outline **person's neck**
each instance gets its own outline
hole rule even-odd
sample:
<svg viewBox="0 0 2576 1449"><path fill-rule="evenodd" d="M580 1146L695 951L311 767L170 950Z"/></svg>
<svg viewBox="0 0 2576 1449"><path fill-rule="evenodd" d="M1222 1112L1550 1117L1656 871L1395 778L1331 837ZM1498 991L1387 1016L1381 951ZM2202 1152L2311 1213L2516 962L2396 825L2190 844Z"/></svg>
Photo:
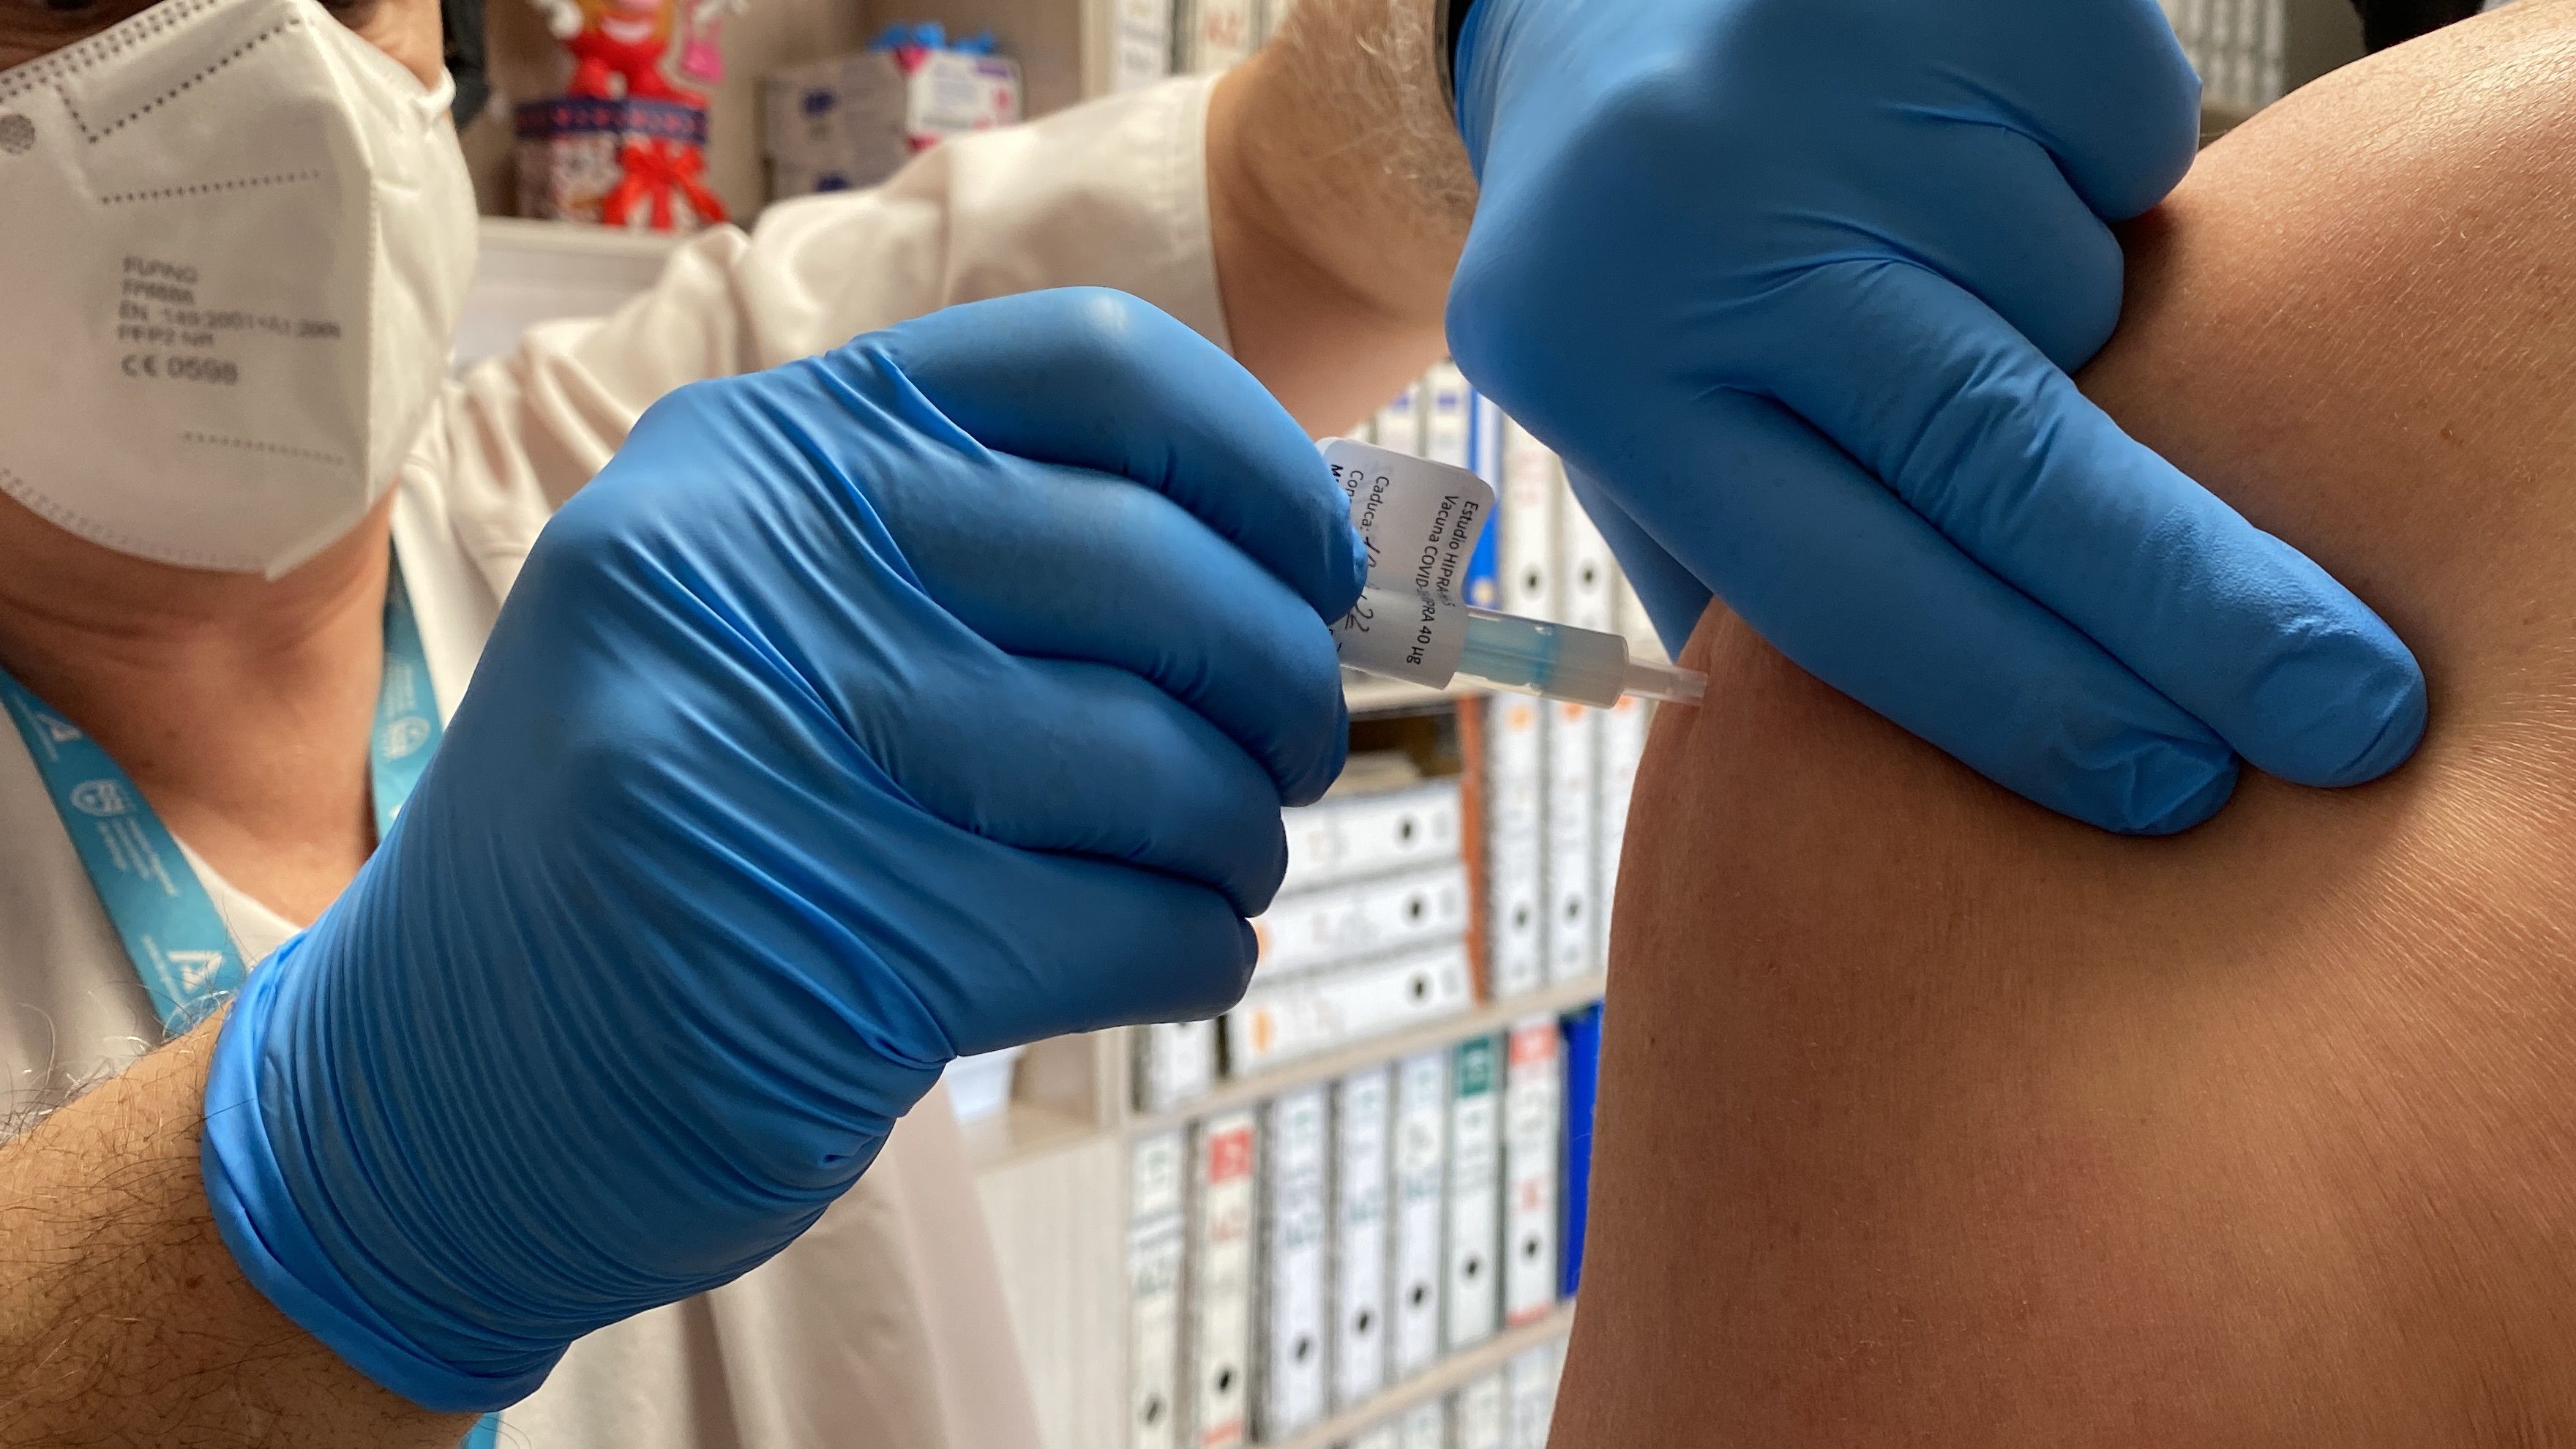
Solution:
<svg viewBox="0 0 2576 1449"><path fill-rule="evenodd" d="M372 844L367 746L382 662L382 614L390 555L390 507L381 505L345 537L277 580L175 567L126 555L75 537L0 496L0 668L98 741L121 764L171 829L235 885L295 920L307 919L335 896Z"/></svg>

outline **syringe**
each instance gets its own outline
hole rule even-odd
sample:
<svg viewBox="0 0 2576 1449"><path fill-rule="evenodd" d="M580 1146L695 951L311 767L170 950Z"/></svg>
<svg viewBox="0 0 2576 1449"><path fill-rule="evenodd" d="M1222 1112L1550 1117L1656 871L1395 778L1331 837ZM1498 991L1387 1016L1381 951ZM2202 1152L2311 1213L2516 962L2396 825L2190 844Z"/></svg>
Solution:
<svg viewBox="0 0 2576 1449"><path fill-rule="evenodd" d="M1705 697L1707 678L1703 672L1631 658L1625 637L1471 607L1465 610L1468 621L1457 674L1503 689L1605 708L1614 707L1626 695L1696 707Z"/></svg>
<svg viewBox="0 0 2576 1449"><path fill-rule="evenodd" d="M1465 620L1456 665L1449 678L1425 672L1432 660L1421 654L1407 654L1404 670L1372 667L1361 651L1345 650L1345 663L1358 670L1443 688L1460 677L1505 690L1608 709L1628 695L1693 707L1704 699L1707 679L1702 672L1631 658L1625 637L1471 607L1439 606L1440 617ZM1396 607L1360 611L1395 618Z"/></svg>
<svg viewBox="0 0 2576 1449"><path fill-rule="evenodd" d="M1466 606L1459 588L1496 503L1493 488L1473 472L1344 438L1325 443L1324 458L1352 503L1352 521L1368 544L1369 576L1358 600L1333 631L1342 664L1361 671L1443 690L1460 677L1513 691L1609 709L1630 695L1688 706L1702 702L1707 680L1700 672L1630 658L1625 637Z"/></svg>

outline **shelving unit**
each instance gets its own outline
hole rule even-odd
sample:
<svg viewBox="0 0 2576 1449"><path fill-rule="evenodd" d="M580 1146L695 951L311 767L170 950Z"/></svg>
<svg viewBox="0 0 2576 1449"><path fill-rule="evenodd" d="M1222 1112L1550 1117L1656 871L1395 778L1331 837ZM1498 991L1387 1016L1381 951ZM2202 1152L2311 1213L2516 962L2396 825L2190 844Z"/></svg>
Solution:
<svg viewBox="0 0 2576 1449"><path fill-rule="evenodd" d="M1137 1138L1382 1062L1498 1033L1526 1017L1564 1014L1599 999L1604 982L1596 975L1479 1006L1458 1016L1343 1047L1242 1079L1220 1081L1209 1095L1168 1111L1146 1113L1132 1107L1134 1034L1121 1029L1039 1043L1022 1058L1013 1100L1003 1114L968 1127L966 1140L1050 1449L1127 1449L1127 1186L1131 1145ZM1445 1361L1364 1407L1286 1442L1289 1449L1327 1449L1353 1432L1489 1372L1514 1354L1567 1331L1569 1309ZM1422 740L1441 735L1438 716L1479 691L1465 688L1444 691L1346 673L1346 701L1362 729Z"/></svg>
<svg viewBox="0 0 2576 1449"><path fill-rule="evenodd" d="M1214 1096L1167 1113L1140 1117L1130 1109L1130 1042L1124 1031L1110 1031L1040 1043L1022 1060L1013 1099L1002 1113L967 1126L969 1163L980 1173L993 1172L1036 1157L1077 1148L1092 1140L1184 1123L1221 1107L1253 1101L1366 1064L1500 1030L1519 1017L1598 998L1598 980L1573 983L1409 1032L1383 1037L1220 1087ZM1346 704L1354 720L1391 718L1446 710L1480 691L1466 685L1444 691L1345 671Z"/></svg>

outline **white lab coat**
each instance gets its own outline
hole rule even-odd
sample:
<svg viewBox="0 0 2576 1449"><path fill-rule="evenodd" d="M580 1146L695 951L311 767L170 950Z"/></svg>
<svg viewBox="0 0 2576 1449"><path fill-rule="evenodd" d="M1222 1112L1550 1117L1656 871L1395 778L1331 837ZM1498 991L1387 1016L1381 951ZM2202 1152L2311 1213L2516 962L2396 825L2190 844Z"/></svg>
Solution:
<svg viewBox="0 0 2576 1449"><path fill-rule="evenodd" d="M1202 143L1208 83L1191 79L1097 103L1034 125L946 143L873 192L804 199L769 209L751 234L718 228L678 250L655 288L608 318L545 324L449 389L401 477L394 532L442 710L453 711L499 606L551 510L606 463L646 405L684 382L771 366L948 304L1055 285L1106 284L1152 301L1222 345L1225 338L1209 235ZM906 1120L860 1186L785 1253L732 1285L604 1330L577 1344L543 1390L504 1415L504 1443L596 1449L754 1449L846 1445L933 1449L1035 1449L1035 1423L960 1140L942 1094ZM122 1068L161 1039L151 1007L14 731L0 733L0 1110L44 1105ZM262 956L293 928L194 861L248 958Z"/></svg>

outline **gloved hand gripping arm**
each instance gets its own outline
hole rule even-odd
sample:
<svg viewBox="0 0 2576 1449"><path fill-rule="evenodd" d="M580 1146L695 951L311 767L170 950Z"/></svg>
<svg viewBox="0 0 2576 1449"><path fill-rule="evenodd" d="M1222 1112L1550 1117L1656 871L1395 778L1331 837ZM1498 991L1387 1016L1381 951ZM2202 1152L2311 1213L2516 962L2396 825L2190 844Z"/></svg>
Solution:
<svg viewBox="0 0 2576 1449"><path fill-rule="evenodd" d="M1457 35L1456 111L1482 190L1449 308L1450 341L1472 380L1565 456L1582 500L1621 555L1668 642L1678 648L1713 593L1787 654L1849 694L2029 799L2116 831L2171 832L2208 818L2232 791L2237 760L2312 786L2362 783L2405 760L2425 726L2425 683L2409 651L2373 613L2314 564L2122 433L2066 376L2106 342L2120 313L2123 256L2108 223L2147 211L2181 178L2195 151L2198 83L2151 0L1475 0Z"/></svg>
<svg viewBox="0 0 2576 1449"><path fill-rule="evenodd" d="M573 1337L728 1281L777 1253L852 1184L950 1058L1070 1031L1215 1013L1240 995L1255 954L1250 928L1285 869L1279 805L1314 799L1340 769L1345 719L1327 621L1354 601L1363 571L1344 501L1307 438L1246 373L1176 321L1114 293L1064 291L952 309L772 372L687 387L650 410L615 461L548 527L505 607L472 686L415 798L345 898L255 974L224 1027L207 1099L204 1174L224 1240L263 1293L375 1380L430 1408L488 1410L532 1391Z"/></svg>

